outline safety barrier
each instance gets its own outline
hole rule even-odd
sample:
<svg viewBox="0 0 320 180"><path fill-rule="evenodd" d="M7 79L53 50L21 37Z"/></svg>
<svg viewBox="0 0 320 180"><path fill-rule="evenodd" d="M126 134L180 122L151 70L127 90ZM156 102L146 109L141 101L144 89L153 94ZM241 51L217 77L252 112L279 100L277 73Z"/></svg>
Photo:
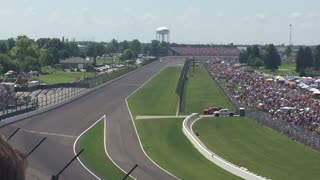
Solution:
<svg viewBox="0 0 320 180"><path fill-rule="evenodd" d="M257 175L247 170L246 168L237 166L231 163L220 157L213 152L211 151L204 145L193 131L192 128L193 124L200 119L200 118L199 114L195 113L186 118L183 122L183 126L182 128L183 132L186 136L199 152L203 155L209 160L217 165L222 168L233 174L245 179L252 180L266 180L267 178Z"/></svg>

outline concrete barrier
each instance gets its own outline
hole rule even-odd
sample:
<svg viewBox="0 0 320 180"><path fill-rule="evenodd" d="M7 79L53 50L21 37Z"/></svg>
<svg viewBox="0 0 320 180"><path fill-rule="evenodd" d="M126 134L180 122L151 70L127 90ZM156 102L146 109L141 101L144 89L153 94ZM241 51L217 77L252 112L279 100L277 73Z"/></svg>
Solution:
<svg viewBox="0 0 320 180"><path fill-rule="evenodd" d="M186 117L184 121L183 122L183 126L182 128L183 132L186 136L199 152L203 155L209 160L217 165L222 168L233 174L245 179L252 180L266 180L267 178L257 175L247 170L246 168L237 166L227 161L216 154L207 148L201 141L193 131L192 128L193 124L200 119L201 119L199 115L200 114L193 114L187 117Z"/></svg>

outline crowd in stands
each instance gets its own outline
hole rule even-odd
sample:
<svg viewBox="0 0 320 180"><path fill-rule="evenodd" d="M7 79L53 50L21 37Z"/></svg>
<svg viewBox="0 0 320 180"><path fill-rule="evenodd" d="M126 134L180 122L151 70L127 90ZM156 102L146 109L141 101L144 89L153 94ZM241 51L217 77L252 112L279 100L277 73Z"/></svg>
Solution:
<svg viewBox="0 0 320 180"><path fill-rule="evenodd" d="M199 46L180 46L178 47L171 47L171 50L176 53L183 56L239 56L240 52L240 51L237 47L233 46L214 46L210 47L204 46L203 47Z"/></svg>
<svg viewBox="0 0 320 180"><path fill-rule="evenodd" d="M246 107L254 108L257 110L266 112L271 114L274 120L281 121L286 121L292 124L292 127L298 130L303 129L320 134L320 125L319 127L320 119L320 100L313 97L312 94L308 93L292 83L286 83L278 81L258 72L252 72L242 71L235 66L228 65L224 63L216 63L211 66L210 70L214 77L226 83L226 92L233 97L237 102Z"/></svg>

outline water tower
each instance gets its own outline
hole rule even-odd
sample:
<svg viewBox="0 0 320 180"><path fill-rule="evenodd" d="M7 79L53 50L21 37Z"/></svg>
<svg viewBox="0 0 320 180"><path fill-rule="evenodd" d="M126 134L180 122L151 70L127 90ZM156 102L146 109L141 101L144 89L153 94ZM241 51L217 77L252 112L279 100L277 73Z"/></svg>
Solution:
<svg viewBox="0 0 320 180"><path fill-rule="evenodd" d="M157 40L161 42L168 42L169 44L170 40L170 30L168 28L164 27L159 27L156 31L156 40Z"/></svg>

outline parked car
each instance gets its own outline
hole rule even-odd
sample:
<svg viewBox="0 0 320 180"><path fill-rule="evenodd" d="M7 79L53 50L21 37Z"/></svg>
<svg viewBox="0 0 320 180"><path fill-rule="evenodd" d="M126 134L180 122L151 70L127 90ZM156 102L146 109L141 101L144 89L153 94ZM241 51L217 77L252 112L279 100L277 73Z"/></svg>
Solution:
<svg viewBox="0 0 320 180"><path fill-rule="evenodd" d="M222 109L223 108L217 107L209 107L211 108L207 108L203 110L203 114L208 115L212 114L216 111L218 111Z"/></svg>
<svg viewBox="0 0 320 180"><path fill-rule="evenodd" d="M221 109L218 111L216 111L213 113L215 117L224 116L233 116L234 114L234 112L232 111L227 110L229 109Z"/></svg>

